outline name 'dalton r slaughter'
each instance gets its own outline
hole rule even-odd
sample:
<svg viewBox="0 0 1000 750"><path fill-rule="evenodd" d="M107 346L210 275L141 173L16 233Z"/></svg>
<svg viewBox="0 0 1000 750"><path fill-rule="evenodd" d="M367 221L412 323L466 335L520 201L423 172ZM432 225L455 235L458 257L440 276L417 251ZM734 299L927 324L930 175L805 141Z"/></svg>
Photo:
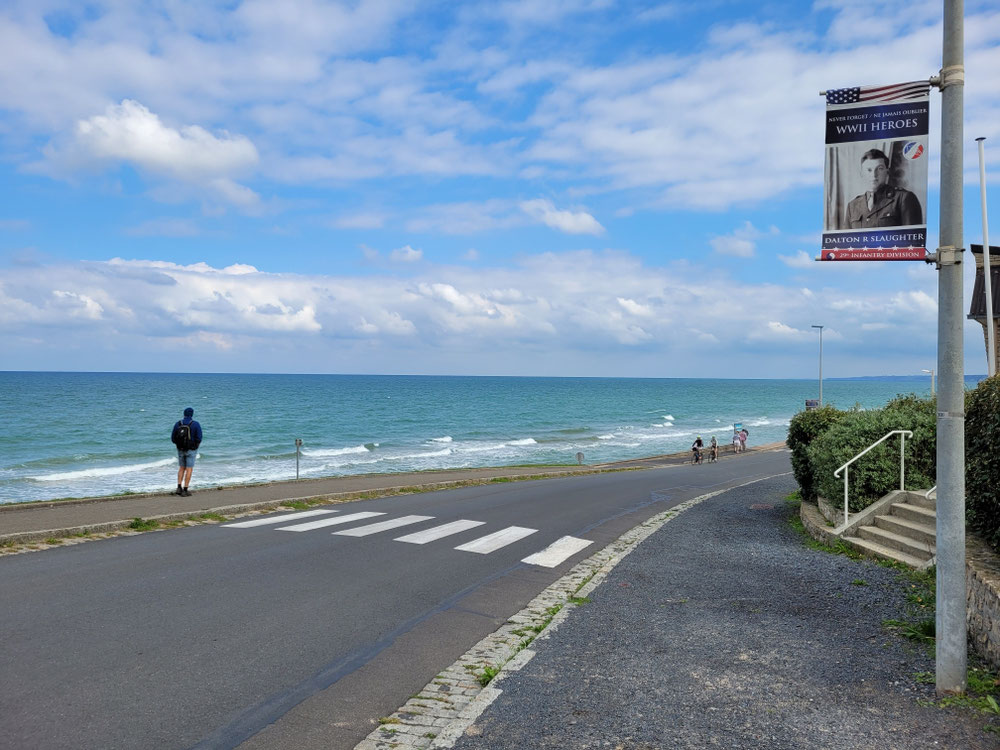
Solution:
<svg viewBox="0 0 1000 750"><path fill-rule="evenodd" d="M921 232L902 232L900 233L880 233L876 235L863 235L854 233L846 235L824 235L823 240L825 246L840 244L855 246L859 243L896 242L905 243L904 246L923 243L925 235Z"/></svg>

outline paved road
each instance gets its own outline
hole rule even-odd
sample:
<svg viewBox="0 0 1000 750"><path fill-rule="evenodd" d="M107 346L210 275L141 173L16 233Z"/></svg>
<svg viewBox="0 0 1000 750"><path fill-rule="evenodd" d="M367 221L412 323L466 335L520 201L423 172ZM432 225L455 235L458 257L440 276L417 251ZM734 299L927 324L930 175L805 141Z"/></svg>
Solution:
<svg viewBox="0 0 1000 750"><path fill-rule="evenodd" d="M655 513L714 488L788 471L788 453L780 451L745 456L715 464L482 486L339 505L328 514L283 519L281 523L252 526L202 526L103 541L0 559L0 600L6 604L0 641L0 707L4 742L19 748L233 748L348 748L367 735L377 717L389 714L437 673L582 558ZM591 542L552 567L522 562L565 536ZM425 543L404 543L397 539L461 520L467 528ZM381 514L304 530L282 529L359 513ZM455 549L512 528L508 544ZM411 523L359 536L358 528L412 517Z"/></svg>

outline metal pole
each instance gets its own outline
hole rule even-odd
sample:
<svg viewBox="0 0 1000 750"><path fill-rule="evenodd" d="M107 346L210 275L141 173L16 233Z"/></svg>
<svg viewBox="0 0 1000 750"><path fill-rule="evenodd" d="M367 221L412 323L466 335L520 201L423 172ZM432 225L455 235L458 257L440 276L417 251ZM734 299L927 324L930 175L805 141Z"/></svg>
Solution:
<svg viewBox="0 0 1000 750"><path fill-rule="evenodd" d="M942 102L940 205L940 246L936 254L939 272L938 371L940 382L937 406L937 468L938 486L936 524L937 569L936 622L936 690L939 695L964 693L967 683L966 576L965 565L964 388L962 323L963 285L961 258L963 243L963 151L964 57L963 0L944 0L943 46L942 67L938 80Z"/></svg>
<svg viewBox="0 0 1000 750"><path fill-rule="evenodd" d="M823 405L823 372L822 368L823 360L823 325L812 325L813 328L819 328L819 403L822 408Z"/></svg>
<svg viewBox="0 0 1000 750"><path fill-rule="evenodd" d="M985 137L975 139L978 143L981 195L984 266L984 289L986 309L986 320L988 359L988 373L992 378L996 373L995 322L993 316L991 277L991 262L989 246L984 148Z"/></svg>
<svg viewBox="0 0 1000 750"><path fill-rule="evenodd" d="M302 440L298 438L295 439L296 453L296 479L299 480L299 471L300 453L300 449L302 444Z"/></svg>

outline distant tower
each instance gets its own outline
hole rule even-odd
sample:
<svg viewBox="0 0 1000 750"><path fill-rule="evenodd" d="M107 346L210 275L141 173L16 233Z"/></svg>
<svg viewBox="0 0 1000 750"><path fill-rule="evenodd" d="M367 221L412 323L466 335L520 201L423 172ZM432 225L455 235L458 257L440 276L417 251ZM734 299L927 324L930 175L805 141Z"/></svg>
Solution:
<svg viewBox="0 0 1000 750"><path fill-rule="evenodd" d="M976 265L976 275L968 318L978 322L983 326L984 344L984 350L987 354L988 362L988 338L986 326L986 315L984 265L982 246L973 244L971 248ZM1000 370L1000 247L990 246L990 253L992 305L994 320L994 328L996 351L996 361Z"/></svg>

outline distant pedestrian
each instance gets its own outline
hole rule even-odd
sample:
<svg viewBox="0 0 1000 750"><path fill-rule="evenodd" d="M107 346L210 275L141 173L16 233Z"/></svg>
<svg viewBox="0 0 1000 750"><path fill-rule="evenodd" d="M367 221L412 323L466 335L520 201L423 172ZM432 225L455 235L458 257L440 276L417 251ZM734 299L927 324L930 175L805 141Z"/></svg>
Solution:
<svg viewBox="0 0 1000 750"><path fill-rule="evenodd" d="M716 436L712 435L710 442L710 461L714 462L718 460L718 442Z"/></svg>
<svg viewBox="0 0 1000 750"><path fill-rule="evenodd" d="M198 449L203 439L203 432L200 424L193 419L194 409L188 406L183 413L183 419L175 423L171 436L171 441L177 446L179 467L177 477L177 488L172 494L186 497L190 495L189 487Z"/></svg>
<svg viewBox="0 0 1000 750"><path fill-rule="evenodd" d="M740 445L740 452L745 452L747 439L749 434L745 428L740 431L739 435Z"/></svg>

